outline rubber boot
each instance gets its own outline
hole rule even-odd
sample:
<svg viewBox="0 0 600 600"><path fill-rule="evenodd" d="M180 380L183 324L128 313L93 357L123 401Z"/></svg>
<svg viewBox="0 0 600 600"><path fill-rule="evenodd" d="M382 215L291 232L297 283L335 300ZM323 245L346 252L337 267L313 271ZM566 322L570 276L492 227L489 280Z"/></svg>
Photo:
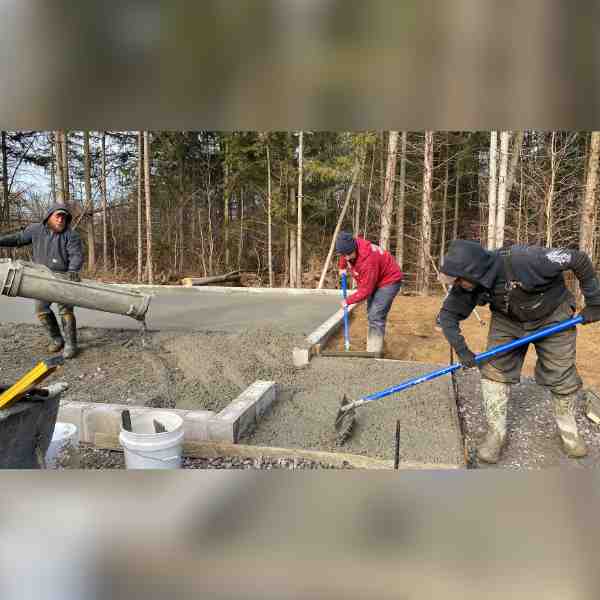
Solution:
<svg viewBox="0 0 600 600"><path fill-rule="evenodd" d="M563 449L566 455L571 458L581 458L587 455L587 448L583 439L579 434L575 418L575 406L577 398L577 393L566 395L560 395L552 393L554 413L559 432L562 442Z"/></svg>
<svg viewBox="0 0 600 600"><path fill-rule="evenodd" d="M73 313L63 313L61 317L62 324L65 343L64 347L63 356L66 359L72 359L77 353L77 341L76 320Z"/></svg>
<svg viewBox="0 0 600 600"><path fill-rule="evenodd" d="M487 463L493 464L497 463L500 457L506 438L507 407L510 394L510 384L498 382L482 378L481 383L482 387L483 405L488 428L486 436L484 440L479 446L477 450L477 455L480 460Z"/></svg>
<svg viewBox="0 0 600 600"><path fill-rule="evenodd" d="M38 313L37 316L40 322L46 330L50 340L48 347L48 351L52 353L58 352L64 347L64 341L60 331L56 317L53 312L45 313Z"/></svg>
<svg viewBox="0 0 600 600"><path fill-rule="evenodd" d="M371 352L376 353L380 358L383 354L384 336L378 331L369 327L367 339L367 352Z"/></svg>

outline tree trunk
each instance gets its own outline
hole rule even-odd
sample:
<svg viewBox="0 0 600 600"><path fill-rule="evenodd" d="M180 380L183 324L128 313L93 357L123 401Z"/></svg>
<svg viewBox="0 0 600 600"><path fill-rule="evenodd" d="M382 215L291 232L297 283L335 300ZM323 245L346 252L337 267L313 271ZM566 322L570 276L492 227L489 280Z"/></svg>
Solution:
<svg viewBox="0 0 600 600"><path fill-rule="evenodd" d="M70 174L69 170L68 147L68 134L65 130L62 133L63 138L62 149L63 175L64 179L64 200L66 204L70 204Z"/></svg>
<svg viewBox="0 0 600 600"><path fill-rule="evenodd" d="M453 231L453 235L452 239L458 239L459 198L460 190L461 166L461 161L460 156L457 160L456 169L455 193L454 202L454 212Z"/></svg>
<svg viewBox="0 0 600 600"><path fill-rule="evenodd" d="M581 211L580 230L579 249L589 255L592 254L594 243L594 216L596 208L596 190L598 178L598 163L600 156L600 131L594 131L591 135L591 140L584 196Z"/></svg>
<svg viewBox="0 0 600 600"><path fill-rule="evenodd" d="M141 283L142 279L143 244L142 233L143 211L143 171L144 167L143 150L143 132L139 131L137 136L138 154L137 176L138 180L137 197L137 281Z"/></svg>
<svg viewBox="0 0 600 600"><path fill-rule="evenodd" d="M514 139L508 174L506 189L507 203L509 202L512 189L514 184L516 173L516 169L519 161L520 153L523 144L524 136L524 131L520 130L516 134Z"/></svg>
<svg viewBox="0 0 600 600"><path fill-rule="evenodd" d="M48 132L48 141L50 146L51 160L50 177L50 181L51 195L53 204L57 203L56 173L56 157L55 138L55 134L52 132Z"/></svg>
<svg viewBox="0 0 600 600"><path fill-rule="evenodd" d="M353 234L356 238L359 234L360 223L361 211L361 186L357 184L354 188L354 211Z"/></svg>
<svg viewBox="0 0 600 600"><path fill-rule="evenodd" d="M273 278L272 244L272 198L271 175L271 167L270 158L269 139L265 139L267 163L267 205L268 203L267 211L268 229L267 234L268 242L268 263L269 285L272 289L274 283Z"/></svg>
<svg viewBox="0 0 600 600"><path fill-rule="evenodd" d="M304 135L303 131L300 131L299 136L298 178L298 191L297 214L298 216L296 254L297 260L296 274L297 278L297 287L302 289L303 285L302 276L303 272L302 265L302 251L303 229L303 156L304 150L303 145Z"/></svg>
<svg viewBox="0 0 600 600"><path fill-rule="evenodd" d="M448 149L446 152L446 163L443 198L442 215L441 236L439 260L439 265L441 266L443 257L445 253L446 241L447 210L448 189L449 179L449 170Z"/></svg>
<svg viewBox="0 0 600 600"><path fill-rule="evenodd" d="M7 155L6 132L4 129L1 133L1 148L2 170L2 213L0 221L1 222L8 226L10 222L9 194L8 187L8 174Z"/></svg>
<svg viewBox="0 0 600 600"><path fill-rule="evenodd" d="M388 140L388 152L384 185L383 201L382 206L380 222L380 247L384 250L388 250L393 216L395 179L397 155L398 135L399 131L389 131Z"/></svg>
<svg viewBox="0 0 600 600"><path fill-rule="evenodd" d="M399 185L400 185L397 211L396 238L396 261L402 269L404 253L404 228L406 176L406 158L407 136L407 132L403 130L401 137L400 179Z"/></svg>
<svg viewBox="0 0 600 600"><path fill-rule="evenodd" d="M56 129L55 134L55 153L56 177L58 186L57 195L57 202L61 204L65 204L65 194L64 183L65 181L63 167L63 140L62 131Z"/></svg>
<svg viewBox="0 0 600 600"><path fill-rule="evenodd" d="M495 233L494 238L495 248L501 248L504 243L504 234L506 214L507 196L507 182L509 151L509 147L511 131L501 131L500 136L500 166L498 182L495 227Z"/></svg>
<svg viewBox="0 0 600 600"><path fill-rule="evenodd" d="M351 183L346 195L345 201L338 219L333 235L329 250L321 275L317 288L318 289L322 289L327 272L335 247L335 242L340 230L352 196L353 190L357 183L358 178L361 171L361 160L358 155L355 161Z"/></svg>
<svg viewBox="0 0 600 600"><path fill-rule="evenodd" d="M487 249L494 249L496 246L495 240L496 226L497 202L497 131L490 131L490 138L489 161L488 208L488 221L487 244Z"/></svg>
<svg viewBox="0 0 600 600"><path fill-rule="evenodd" d="M425 131L424 159L423 194L421 228L421 250L419 254L419 275L420 279L418 288L420 293L424 295L429 295L429 283L430 265L429 258L431 254L431 224L432 202L433 158L433 131Z"/></svg>
<svg viewBox="0 0 600 600"><path fill-rule="evenodd" d="M223 209L224 248L225 264L226 270L229 266L230 260L229 235L230 209L230 199L229 180L230 176L228 158L229 160L228 153L229 148L226 142L225 147L224 181L223 191L224 189Z"/></svg>
<svg viewBox="0 0 600 600"><path fill-rule="evenodd" d="M368 232L370 201L371 197L375 158L376 150L375 145L373 145L372 150L372 162L368 190L365 211L363 231L363 238L367 238Z"/></svg>
<svg viewBox="0 0 600 600"><path fill-rule="evenodd" d="M240 196L240 216L239 214L240 222L239 238L238 253L238 270L241 270L242 255L243 249L243 244L244 234L243 230L244 220L244 191L242 187L239 192Z"/></svg>
<svg viewBox="0 0 600 600"><path fill-rule="evenodd" d="M551 135L550 153L551 163L551 167L550 180L546 196L545 209L546 231L546 246L550 248L553 243L553 202L556 174L556 160L555 141L556 133L553 131Z"/></svg>
<svg viewBox="0 0 600 600"><path fill-rule="evenodd" d="M291 225L289 231L289 241L290 263L290 287L297 287L297 258L296 251L297 233ZM295 217L296 213L296 201L295 188L291 187L289 191L289 206L292 217Z"/></svg>
<svg viewBox="0 0 600 600"><path fill-rule="evenodd" d="M144 170L145 188L146 210L146 229L147 251L147 267L148 283L153 284L154 280L152 254L152 221L151 198L150 173L150 133L144 130Z"/></svg>
<svg viewBox="0 0 600 600"><path fill-rule="evenodd" d="M84 131L84 182L86 198L85 202L86 212L89 212L87 232L88 246L88 269L92 274L96 269L95 246L94 210L92 193L91 178L89 131Z"/></svg>
<svg viewBox="0 0 600 600"><path fill-rule="evenodd" d="M103 131L102 138L102 196L102 211L103 233L103 268L106 273L108 270L108 234L107 211L107 184L106 161L106 133Z"/></svg>

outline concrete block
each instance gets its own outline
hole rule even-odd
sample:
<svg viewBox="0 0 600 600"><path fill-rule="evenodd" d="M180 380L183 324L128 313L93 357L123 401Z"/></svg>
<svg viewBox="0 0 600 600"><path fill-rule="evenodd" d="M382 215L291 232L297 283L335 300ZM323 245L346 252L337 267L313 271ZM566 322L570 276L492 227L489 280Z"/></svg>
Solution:
<svg viewBox="0 0 600 600"><path fill-rule="evenodd" d="M76 426L81 436L83 428L83 410L92 406L97 406L93 403L75 402L76 401L63 402L61 401L58 414L57 421L60 422L70 423Z"/></svg>
<svg viewBox="0 0 600 600"><path fill-rule="evenodd" d="M260 417L276 398L276 383L267 381L256 381L243 392L232 402L209 421L209 438L214 441L226 441L232 443L237 443L242 435L254 426Z"/></svg>
<svg viewBox="0 0 600 600"><path fill-rule="evenodd" d="M121 411L125 408L114 404L107 405L97 404L93 407L88 407L83 410L83 426L80 439L85 442L94 443L96 433L100 433L115 436L119 435L121 428ZM140 411L134 411L129 407L133 415Z"/></svg>
<svg viewBox="0 0 600 600"><path fill-rule="evenodd" d="M310 349L306 348L293 348L293 355L292 359L294 367L301 368L305 367L309 364L310 360Z"/></svg>
<svg viewBox="0 0 600 600"><path fill-rule="evenodd" d="M184 436L185 441L207 441L210 439L209 434L209 421L215 417L215 413L211 411L194 410L190 410L183 416L184 422Z"/></svg>

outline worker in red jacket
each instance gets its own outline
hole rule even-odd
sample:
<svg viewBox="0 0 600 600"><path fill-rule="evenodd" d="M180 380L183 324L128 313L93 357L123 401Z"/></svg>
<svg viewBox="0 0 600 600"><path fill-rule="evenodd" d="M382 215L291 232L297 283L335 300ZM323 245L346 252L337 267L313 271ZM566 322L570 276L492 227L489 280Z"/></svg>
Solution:
<svg viewBox="0 0 600 600"><path fill-rule="evenodd" d="M360 237L354 238L351 233L341 231L336 240L336 252L340 255L339 262L340 273L348 272L358 282L358 289L343 302L341 306L356 304L367 299L368 324L367 351L382 354L383 349L386 319L394 299L400 290L403 273L391 254L365 239Z"/></svg>

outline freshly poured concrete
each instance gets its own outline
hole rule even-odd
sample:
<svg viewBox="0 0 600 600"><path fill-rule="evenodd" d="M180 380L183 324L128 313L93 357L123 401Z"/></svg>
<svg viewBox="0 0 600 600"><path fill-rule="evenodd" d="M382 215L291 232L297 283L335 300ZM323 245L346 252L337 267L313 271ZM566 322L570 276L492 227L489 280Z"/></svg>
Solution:
<svg viewBox="0 0 600 600"><path fill-rule="evenodd" d="M191 330L233 332L270 325L285 327L287 331L307 335L315 329L339 308L339 298L335 295L270 293L262 294L239 292L227 293L194 289L171 289L163 290L153 288L149 293L157 294L152 299L147 316L148 327L152 330L164 330L187 331ZM79 308L75 310L79 325L100 328L138 329L141 325L132 318ZM6 323L37 323L33 310L33 300L0 296L0 321Z"/></svg>
<svg viewBox="0 0 600 600"><path fill-rule="evenodd" d="M256 431L241 442L259 445L302 448L329 451L338 451L366 455L375 458L390 459L394 456L396 421L400 419L400 459L426 463L464 464L464 455L449 375L420 385L383 400L375 401L357 409L357 420L353 436L341 447L337 446L334 421L343 393L356 398L388 387L438 368L438 366L404 362L376 361L369 359L340 359L319 357L313 360L309 368L298 373L294 388L282 389L281 398L263 418Z"/></svg>

